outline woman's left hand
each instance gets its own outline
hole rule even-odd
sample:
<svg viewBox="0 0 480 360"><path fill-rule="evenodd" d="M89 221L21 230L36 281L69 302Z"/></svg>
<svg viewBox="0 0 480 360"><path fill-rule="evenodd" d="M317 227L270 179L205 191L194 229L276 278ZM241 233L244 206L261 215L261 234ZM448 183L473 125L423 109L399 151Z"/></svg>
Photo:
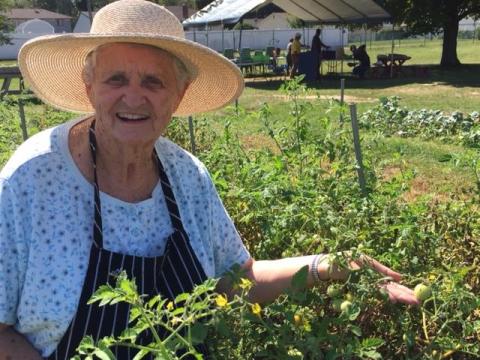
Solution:
<svg viewBox="0 0 480 360"><path fill-rule="evenodd" d="M386 266L374 259L366 255L360 255L357 259L349 261L349 269L343 268L335 264L327 264L328 277L333 280L343 280L347 278L348 274L351 270L357 270L363 267L367 266L373 269L379 273L394 280L380 285L380 288L385 291L388 296L390 301L394 303L398 302L410 305L419 305L420 301L416 297L413 291L407 287L396 283L402 279L402 275ZM319 271L322 272L321 268Z"/></svg>

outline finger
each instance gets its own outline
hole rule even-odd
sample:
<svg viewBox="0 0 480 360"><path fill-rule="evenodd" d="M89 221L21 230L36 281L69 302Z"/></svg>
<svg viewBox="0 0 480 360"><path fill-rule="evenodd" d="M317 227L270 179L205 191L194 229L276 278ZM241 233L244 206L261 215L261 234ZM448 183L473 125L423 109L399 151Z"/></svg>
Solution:
<svg viewBox="0 0 480 360"><path fill-rule="evenodd" d="M396 281L400 281L402 279L402 275L399 273L382 264L376 260L366 255L362 255L359 260L362 264L369 266L380 273L390 277L394 280Z"/></svg>
<svg viewBox="0 0 480 360"><path fill-rule="evenodd" d="M407 287L394 282L390 282L381 286L387 291L390 301L395 302L399 302L410 305L419 305L420 301L416 297L413 291Z"/></svg>

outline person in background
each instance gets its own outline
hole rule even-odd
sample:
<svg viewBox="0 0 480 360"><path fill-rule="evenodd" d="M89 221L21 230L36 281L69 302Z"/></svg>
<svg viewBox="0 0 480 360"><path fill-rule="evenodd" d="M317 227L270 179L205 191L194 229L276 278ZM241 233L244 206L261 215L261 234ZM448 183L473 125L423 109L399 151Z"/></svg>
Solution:
<svg viewBox="0 0 480 360"><path fill-rule="evenodd" d="M316 81L321 79L321 70L320 72L321 64L321 52L322 48L327 48L328 46L323 43L320 38L321 36L321 30L317 29L315 34L312 39L311 47L311 51L313 58L313 63Z"/></svg>
<svg viewBox="0 0 480 360"><path fill-rule="evenodd" d="M370 58L367 53L366 50L366 46L364 43L363 45L361 45L357 48L355 45L351 45L350 49L353 55L354 59L359 61L358 65L354 67L352 71L353 75L357 76L361 79L364 79L366 73L370 67L371 63L370 62Z"/></svg>
<svg viewBox="0 0 480 360"><path fill-rule="evenodd" d="M286 53L287 71L288 75L290 72L292 67L292 63L291 48L292 44L294 40L293 38L290 38L288 45L287 43Z"/></svg>
<svg viewBox="0 0 480 360"><path fill-rule="evenodd" d="M283 73L284 71L284 67L280 66L278 63L278 58L279 58L281 54L281 50L280 48L276 48L273 50L272 59L272 67L274 74L279 75Z"/></svg>
<svg viewBox="0 0 480 360"><path fill-rule="evenodd" d="M301 37L301 33L297 33L295 36L291 46L292 67L291 70L290 74L290 78L294 78L297 75L299 66L300 60L301 47L302 45L300 41Z"/></svg>

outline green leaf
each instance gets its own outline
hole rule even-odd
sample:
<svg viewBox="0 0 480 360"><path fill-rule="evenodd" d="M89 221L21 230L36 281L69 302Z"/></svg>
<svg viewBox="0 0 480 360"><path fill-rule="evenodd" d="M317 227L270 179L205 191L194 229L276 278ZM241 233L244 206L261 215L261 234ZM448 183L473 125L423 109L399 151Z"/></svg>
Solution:
<svg viewBox="0 0 480 360"><path fill-rule="evenodd" d="M135 328L128 328L123 331L122 332L118 338L120 341L127 340L132 342L136 342L135 341L137 337L140 333L142 331L140 331Z"/></svg>
<svg viewBox="0 0 480 360"><path fill-rule="evenodd" d="M362 348L377 348L384 345L385 343L386 342L382 339L378 338L366 338L368 339L363 339L361 344Z"/></svg>
<svg viewBox="0 0 480 360"><path fill-rule="evenodd" d="M102 360L115 360L115 356L114 355L103 350L98 349L94 351L93 354Z"/></svg>
<svg viewBox="0 0 480 360"><path fill-rule="evenodd" d="M196 323L190 328L192 342L193 344L197 344L201 343L205 340L208 330L206 326L204 324L200 323Z"/></svg>
<svg viewBox="0 0 480 360"><path fill-rule="evenodd" d="M177 304L181 302L183 302L189 299L191 295L188 293L182 293L177 296L176 297L174 301Z"/></svg>
<svg viewBox="0 0 480 360"><path fill-rule="evenodd" d="M162 296L158 295L153 297L147 302L147 307L149 308L153 308L159 301L160 303L161 297Z"/></svg>
<svg viewBox="0 0 480 360"><path fill-rule="evenodd" d="M302 289L306 287L307 283L309 267L310 266L306 265L303 267L293 275L291 282L292 288L297 289Z"/></svg>
<svg viewBox="0 0 480 360"><path fill-rule="evenodd" d="M357 336L359 337L362 336L362 331L360 327L353 325L350 328L351 332Z"/></svg>
<svg viewBox="0 0 480 360"><path fill-rule="evenodd" d="M126 295L128 296L132 296L137 295L137 291L136 286L134 280L123 279L122 278L117 286L117 287L124 291L125 291Z"/></svg>
<svg viewBox="0 0 480 360"><path fill-rule="evenodd" d="M177 316L183 314L185 312L185 308L183 307L178 307L180 308L175 308L170 314L173 316Z"/></svg>

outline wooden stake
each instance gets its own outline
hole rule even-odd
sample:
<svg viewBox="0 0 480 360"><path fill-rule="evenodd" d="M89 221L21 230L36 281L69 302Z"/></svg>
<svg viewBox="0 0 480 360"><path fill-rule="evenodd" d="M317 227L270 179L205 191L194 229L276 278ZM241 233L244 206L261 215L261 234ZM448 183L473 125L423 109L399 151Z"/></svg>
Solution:
<svg viewBox="0 0 480 360"><path fill-rule="evenodd" d="M28 134L27 129L25 116L24 109L23 101L22 100L18 100L19 113L20 119L20 124L24 141L28 139Z"/></svg>
<svg viewBox="0 0 480 360"><path fill-rule="evenodd" d="M359 131L357 119L357 113L356 104L350 104L350 110L351 120L353 135L354 145L356 160L356 166L358 177L358 179L362 195L364 198L367 194L366 189L366 184L364 172L360 142Z"/></svg>
<svg viewBox="0 0 480 360"><path fill-rule="evenodd" d="M196 147L194 131L194 127L192 115L188 117L189 127L190 139L191 147L191 151L193 155L196 155Z"/></svg>

